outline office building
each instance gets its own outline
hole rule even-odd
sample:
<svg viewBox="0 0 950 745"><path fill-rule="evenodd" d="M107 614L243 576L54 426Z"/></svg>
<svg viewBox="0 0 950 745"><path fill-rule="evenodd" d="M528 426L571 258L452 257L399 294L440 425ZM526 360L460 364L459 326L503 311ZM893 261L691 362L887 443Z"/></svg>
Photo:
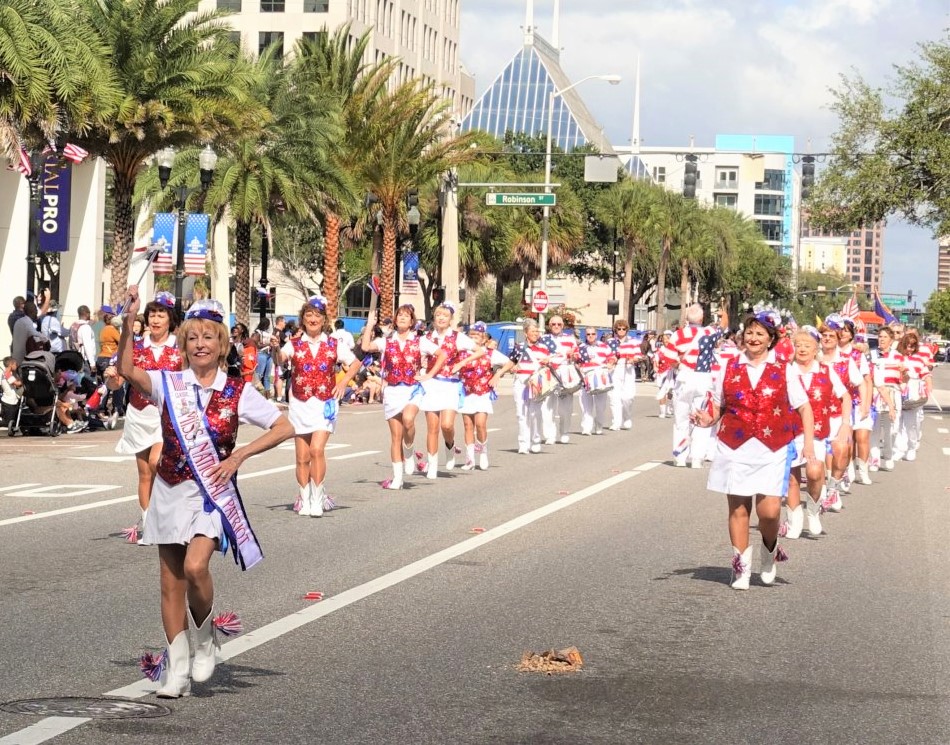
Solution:
<svg viewBox="0 0 950 745"><path fill-rule="evenodd" d="M940 239L938 246L937 287L937 291L942 291L950 289L950 238L945 238Z"/></svg>
<svg viewBox="0 0 950 745"><path fill-rule="evenodd" d="M847 257L849 238L843 237L802 237L799 249L799 268L800 272L846 275L847 267Z"/></svg>
<svg viewBox="0 0 950 745"><path fill-rule="evenodd" d="M845 233L837 233L811 228L806 222L802 229L802 242L815 238L838 238L846 241L846 257L844 275L859 291L867 293L882 289L883 285L883 277L884 223L880 222Z"/></svg>

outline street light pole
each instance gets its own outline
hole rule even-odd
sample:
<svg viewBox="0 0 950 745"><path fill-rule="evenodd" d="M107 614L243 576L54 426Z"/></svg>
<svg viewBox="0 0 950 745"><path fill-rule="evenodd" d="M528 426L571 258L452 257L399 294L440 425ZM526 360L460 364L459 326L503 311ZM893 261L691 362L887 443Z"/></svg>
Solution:
<svg viewBox="0 0 950 745"><path fill-rule="evenodd" d="M619 253L616 247L613 252L612 269L612 309L617 308L616 301L617 266L618 255ZM612 327L616 319L616 313L611 313L611 325Z"/></svg>
<svg viewBox="0 0 950 745"><path fill-rule="evenodd" d="M621 76L614 74L588 76L561 90L553 89L548 96L547 126L545 156L545 176L544 185L545 193L551 193L552 147L553 115L554 101L558 97L584 82L595 79L607 81L612 85L620 84ZM542 221L542 236L540 262L540 288L543 292L546 289L548 258L548 246L550 226L550 206L545 204L543 208ZM539 315L539 325L544 328L544 315L542 311Z"/></svg>

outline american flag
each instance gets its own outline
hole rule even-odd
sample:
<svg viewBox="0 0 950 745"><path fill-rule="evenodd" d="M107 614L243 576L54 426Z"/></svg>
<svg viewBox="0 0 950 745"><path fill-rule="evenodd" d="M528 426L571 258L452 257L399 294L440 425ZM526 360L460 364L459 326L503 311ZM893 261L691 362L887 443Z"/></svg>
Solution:
<svg viewBox="0 0 950 745"><path fill-rule="evenodd" d="M75 164L79 164L89 156L89 152L85 150L77 145L71 143L67 143L64 148L62 153L63 157Z"/></svg>
<svg viewBox="0 0 950 745"><path fill-rule="evenodd" d="M578 356L581 363L591 363L591 357L589 352L588 345L582 344L579 348Z"/></svg>
<svg viewBox="0 0 950 745"><path fill-rule="evenodd" d="M558 350L558 345L555 339L549 334L545 334L539 341L540 345L544 347L551 354L555 354Z"/></svg>
<svg viewBox="0 0 950 745"><path fill-rule="evenodd" d="M860 310L854 295L851 295L845 303L840 314L848 319L853 321L857 320Z"/></svg>
<svg viewBox="0 0 950 745"><path fill-rule="evenodd" d="M153 227L153 242L151 247L159 249L159 253L153 264L153 273L158 274L173 273L173 250L177 219L173 213L158 213L154 216Z"/></svg>
<svg viewBox="0 0 950 745"><path fill-rule="evenodd" d="M19 151L19 155L18 162L12 163L8 165L8 170L14 170L24 176L29 177L32 172L32 168L29 155L26 150L21 147Z"/></svg>

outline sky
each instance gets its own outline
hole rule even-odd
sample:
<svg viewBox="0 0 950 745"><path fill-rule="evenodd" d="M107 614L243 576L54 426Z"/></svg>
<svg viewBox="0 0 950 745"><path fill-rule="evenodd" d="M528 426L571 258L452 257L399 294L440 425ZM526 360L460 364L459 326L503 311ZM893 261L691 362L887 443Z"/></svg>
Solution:
<svg viewBox="0 0 950 745"><path fill-rule="evenodd" d="M841 75L859 75L872 86L886 88L894 79L894 65L905 65L917 59L916 44L943 38L950 23L950 0L560 0L561 66L573 82L590 75L617 73L624 77L618 87L591 80L577 89L614 144L630 144L637 58L641 65L641 142L649 146L687 146L693 136L697 146L712 146L716 134L790 134L796 138L796 151L825 152L837 127L830 89L838 86ZM526 0L462 0L460 53L463 64L476 78L476 98L482 94L522 45ZM901 295L912 289L920 306L936 287L937 243L930 232L892 218L885 231L882 291ZM535 25L540 34L551 41L554 1L535 0Z"/></svg>

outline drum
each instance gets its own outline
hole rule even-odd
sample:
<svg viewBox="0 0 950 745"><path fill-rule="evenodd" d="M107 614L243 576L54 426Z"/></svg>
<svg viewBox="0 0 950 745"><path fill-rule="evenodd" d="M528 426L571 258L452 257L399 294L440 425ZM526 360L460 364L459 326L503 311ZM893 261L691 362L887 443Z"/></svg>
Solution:
<svg viewBox="0 0 950 745"><path fill-rule="evenodd" d="M610 392L613 387L611 374L608 370L599 367L586 370L583 374L583 386L590 394L598 394Z"/></svg>
<svg viewBox="0 0 950 745"><path fill-rule="evenodd" d="M912 410L917 409L925 405L928 399L926 391L926 382L920 379L915 378L908 381L903 392L902 410Z"/></svg>
<svg viewBox="0 0 950 745"><path fill-rule="evenodd" d="M534 401L541 401L555 391L557 387L557 381L549 367L541 366L538 370L529 377L527 385L528 399Z"/></svg>
<svg viewBox="0 0 950 745"><path fill-rule="evenodd" d="M563 364L558 367L556 371L556 376L560 386L558 391L559 395L568 395L573 393L580 389L582 384L581 377L576 368L573 364Z"/></svg>

